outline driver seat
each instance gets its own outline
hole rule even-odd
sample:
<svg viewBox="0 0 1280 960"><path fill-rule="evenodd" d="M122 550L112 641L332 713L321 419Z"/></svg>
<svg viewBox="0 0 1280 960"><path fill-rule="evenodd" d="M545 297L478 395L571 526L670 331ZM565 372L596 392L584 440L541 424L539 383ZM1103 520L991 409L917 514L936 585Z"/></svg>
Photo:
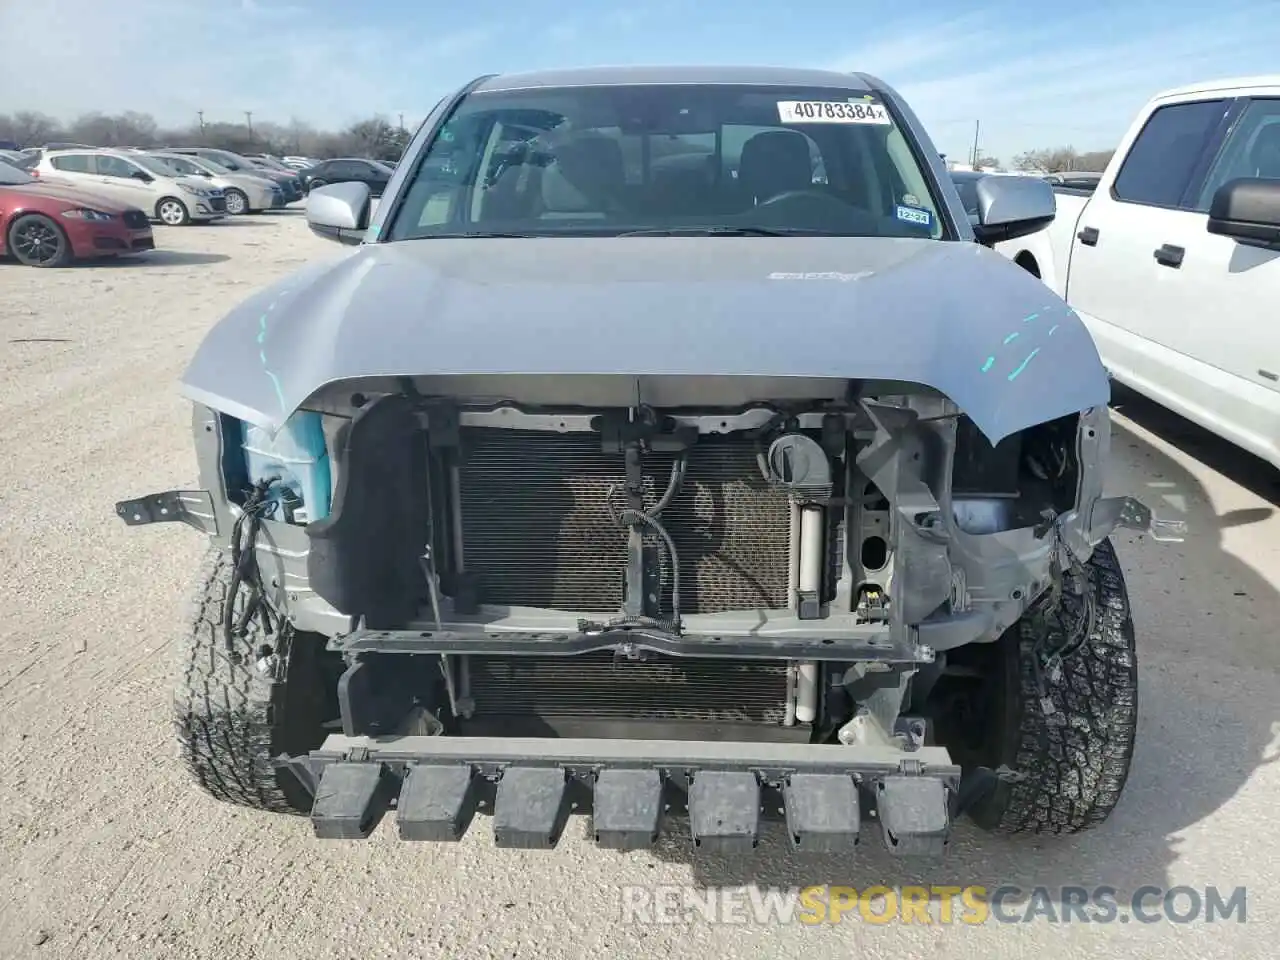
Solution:
<svg viewBox="0 0 1280 960"><path fill-rule="evenodd" d="M755 206L787 191L813 189L813 169L808 138L799 132L779 130L756 134L744 143L739 164L738 181Z"/></svg>

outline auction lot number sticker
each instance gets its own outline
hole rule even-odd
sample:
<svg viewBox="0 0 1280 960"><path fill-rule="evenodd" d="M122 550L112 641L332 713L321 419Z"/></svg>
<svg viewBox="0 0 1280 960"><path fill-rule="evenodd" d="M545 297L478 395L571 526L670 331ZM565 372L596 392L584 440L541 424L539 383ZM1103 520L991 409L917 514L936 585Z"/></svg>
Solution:
<svg viewBox="0 0 1280 960"><path fill-rule="evenodd" d="M887 110L882 104L870 101L779 101L777 105L781 123L839 123L891 125L892 121Z"/></svg>

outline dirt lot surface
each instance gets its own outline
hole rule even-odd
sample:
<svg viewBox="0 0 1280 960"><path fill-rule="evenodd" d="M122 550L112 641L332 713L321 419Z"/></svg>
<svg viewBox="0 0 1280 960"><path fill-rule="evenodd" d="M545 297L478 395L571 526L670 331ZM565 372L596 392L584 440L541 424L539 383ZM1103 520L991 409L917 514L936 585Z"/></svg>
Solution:
<svg viewBox="0 0 1280 960"><path fill-rule="evenodd" d="M1274 473L1142 401L1125 397L1117 423L1112 487L1185 512L1193 530L1186 543L1163 545L1118 538L1134 598L1143 670L1139 751L1127 793L1108 825L1077 840L996 840L963 825L951 856L939 866L904 865L887 857L873 835L856 858L794 858L775 832L755 858L695 857L685 842L669 840L653 853L618 855L592 848L576 822L555 852L540 854L496 850L485 818L457 845L400 845L390 819L369 842L318 844L305 820L259 815L216 804L191 787L178 765L168 722L173 636L202 542L192 530L176 525L129 530L113 516L114 500L194 482L187 409L174 384L204 331L241 296L308 260L346 254L310 235L297 211L202 227L157 230L161 252L138 264L43 271L0 264L0 536L7 615L0 627L0 958L657 957L955 957L1258 958L1276 956L1280 834L1280 542L1279 491ZM742 885L913 884L1111 885L1124 897L1140 886L1248 887L1247 922L1175 923L871 924L852 913L836 925L622 924L619 887L626 884Z"/></svg>

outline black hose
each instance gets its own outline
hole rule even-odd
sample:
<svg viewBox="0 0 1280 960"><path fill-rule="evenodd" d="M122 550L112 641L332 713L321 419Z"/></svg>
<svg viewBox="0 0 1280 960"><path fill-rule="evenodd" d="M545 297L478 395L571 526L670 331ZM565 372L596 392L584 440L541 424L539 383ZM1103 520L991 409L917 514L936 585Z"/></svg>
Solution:
<svg viewBox="0 0 1280 960"><path fill-rule="evenodd" d="M614 509L613 497L618 485L610 486L606 496L606 506L611 517L618 526L627 527L635 524L649 526L658 534L668 553L672 571L672 622L678 626L680 619L680 589L679 556L673 539L658 518L659 514L670 505L683 482L687 467L687 455L681 454L673 463L669 482L663 494L654 506L646 510L637 510L632 508Z"/></svg>

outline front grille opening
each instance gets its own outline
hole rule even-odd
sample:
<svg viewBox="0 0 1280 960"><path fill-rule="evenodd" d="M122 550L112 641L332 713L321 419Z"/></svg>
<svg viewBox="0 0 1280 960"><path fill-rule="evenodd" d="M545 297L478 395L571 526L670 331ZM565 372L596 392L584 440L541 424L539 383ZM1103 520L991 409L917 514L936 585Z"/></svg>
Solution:
<svg viewBox="0 0 1280 960"><path fill-rule="evenodd" d="M606 505L611 487L620 507L625 474L624 455L603 453L598 435L464 427L460 474L463 544L467 573L477 576L483 603L602 613L615 613L622 606L626 559L626 531L612 520ZM679 552L682 614L787 608L790 519L786 496L770 488L758 472L753 441L745 436L703 436L689 452L685 483L661 517ZM654 453L645 457L647 501L654 504L667 485L675 455ZM651 542L663 557L661 581L662 609L670 612L672 579L668 561L655 535Z"/></svg>
<svg viewBox="0 0 1280 960"><path fill-rule="evenodd" d="M784 719L787 689L786 664L782 662L676 657L653 654L643 661L631 661L608 650L562 657L535 656L503 658L469 657L469 690L477 717L516 716L602 721L781 724Z"/></svg>

